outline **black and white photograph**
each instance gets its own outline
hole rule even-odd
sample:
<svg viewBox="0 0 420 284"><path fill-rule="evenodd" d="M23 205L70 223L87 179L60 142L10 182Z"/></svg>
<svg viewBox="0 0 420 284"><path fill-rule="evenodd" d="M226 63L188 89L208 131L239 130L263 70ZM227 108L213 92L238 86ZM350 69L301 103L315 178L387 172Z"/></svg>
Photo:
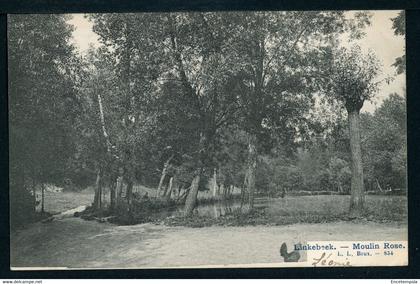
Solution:
<svg viewBox="0 0 420 284"><path fill-rule="evenodd" d="M28 14L9 14L7 18L10 230L10 265L12 270L186 268L408 266L407 146L405 10L321 10L317 11L249 11Z"/></svg>

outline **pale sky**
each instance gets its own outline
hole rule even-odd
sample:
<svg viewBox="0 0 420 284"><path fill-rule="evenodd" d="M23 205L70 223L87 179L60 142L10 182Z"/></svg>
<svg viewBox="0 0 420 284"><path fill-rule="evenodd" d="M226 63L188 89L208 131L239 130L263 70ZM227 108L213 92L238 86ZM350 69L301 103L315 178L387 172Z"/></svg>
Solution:
<svg viewBox="0 0 420 284"><path fill-rule="evenodd" d="M373 15L371 20L372 24L365 31L367 36L356 42L365 50L371 49L376 55L382 64L383 77L390 76L394 76L396 73L396 69L392 65L397 57L399 57L405 54L405 37L401 36L396 36L393 31L391 18L396 17L400 11L391 11L371 11ZM405 94L406 79L405 73L394 77L395 79L389 84L383 83L380 90L373 100L373 102L365 102L362 111L372 112L382 101L392 93L398 93L400 96Z"/></svg>
<svg viewBox="0 0 420 284"><path fill-rule="evenodd" d="M98 41L99 38L97 34L92 31L93 24L89 20L84 17L85 14L72 14L72 19L68 22L76 28L73 32L73 42L80 52L85 53L88 49L90 44L91 44L97 47L100 43Z"/></svg>
<svg viewBox="0 0 420 284"><path fill-rule="evenodd" d="M366 30L366 36L357 42L365 50L371 49L376 55L382 63L384 76L391 76L395 75L395 68L391 66L394 62L395 58L404 54L405 40L404 36L395 36L392 27L392 23L390 19L397 15L400 11L390 11L371 11L373 15L372 20L372 24ZM97 34L92 31L92 23L81 14L72 14L73 18L68 22L75 27L73 34L73 41L75 45L81 53L85 53L89 47L89 45L98 46L100 45ZM405 73L395 77L395 80L388 84L384 83L372 103L368 102L364 104L362 111L372 112L381 103L383 99L389 96L389 94L395 92L403 96L405 89Z"/></svg>

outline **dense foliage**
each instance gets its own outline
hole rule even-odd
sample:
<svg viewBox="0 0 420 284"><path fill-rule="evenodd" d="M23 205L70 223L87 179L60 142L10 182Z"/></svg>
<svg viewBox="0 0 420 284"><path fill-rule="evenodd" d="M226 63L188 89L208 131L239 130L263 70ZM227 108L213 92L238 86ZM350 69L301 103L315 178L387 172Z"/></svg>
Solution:
<svg viewBox="0 0 420 284"><path fill-rule="evenodd" d="M9 34L8 32L9 54L9 98L10 160L11 200L12 216L18 219L28 214L23 211L34 211L34 186L39 183L50 182L62 184L66 174L68 163L74 152L74 145L72 137L74 131L73 124L78 114L78 104L76 88L80 81L80 75L78 71L79 59L73 52L73 48L69 43L72 33L72 27L67 24L68 16L58 15L17 15L8 17Z"/></svg>
<svg viewBox="0 0 420 284"><path fill-rule="evenodd" d="M175 195L178 202L185 202L185 216L191 214L196 204L198 191L209 191L212 196L227 195L235 188L241 188L243 200L251 210L255 194L283 195L293 191L336 191L342 194L349 194L352 180L351 136L347 127L345 109L359 108L375 95L378 85L376 79L381 67L372 53L363 56L359 47L339 48L337 43L344 32L352 38L362 38L364 28L370 24L370 13L357 12L350 18L340 11L320 12L303 12L144 13L132 14L91 14L87 16L99 37L100 47L91 49L83 56L77 54L71 43L72 27L67 23L68 15L9 16L10 138L12 208L34 208L33 194L27 194L27 206L13 205L23 201L22 192L34 192L37 185L52 183L72 189L95 185L94 209L102 209L103 188L109 188L112 211L136 212L139 203L132 189L137 183L157 189L153 196L168 203ZM386 99L373 114L361 113L361 134L365 180L368 190L381 190L405 187L405 99L396 94ZM401 19L393 19L396 34L403 34Z"/></svg>

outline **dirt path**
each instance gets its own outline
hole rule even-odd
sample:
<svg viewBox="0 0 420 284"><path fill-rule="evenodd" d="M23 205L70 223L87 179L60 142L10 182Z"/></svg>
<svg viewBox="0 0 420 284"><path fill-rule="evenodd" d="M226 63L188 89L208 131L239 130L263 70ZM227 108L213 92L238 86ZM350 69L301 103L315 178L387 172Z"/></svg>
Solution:
<svg viewBox="0 0 420 284"><path fill-rule="evenodd" d="M81 268L120 268L209 265L259 263L276 263L281 261L278 251L281 242L336 240L407 240L406 225L368 223L360 224L343 222L328 224L300 224L285 226L268 227L264 226L187 228L183 227L168 227L160 225L145 224L132 226L117 226L110 224L84 220L77 218L68 218L44 224L40 223L34 224L24 230L11 234L11 261L12 267L58 267Z"/></svg>

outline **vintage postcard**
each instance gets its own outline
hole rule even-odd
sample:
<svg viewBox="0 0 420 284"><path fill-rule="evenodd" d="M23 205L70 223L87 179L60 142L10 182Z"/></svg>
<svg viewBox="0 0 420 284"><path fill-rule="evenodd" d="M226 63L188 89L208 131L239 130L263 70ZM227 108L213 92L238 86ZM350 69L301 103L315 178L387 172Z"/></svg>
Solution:
<svg viewBox="0 0 420 284"><path fill-rule="evenodd" d="M16 14L8 16L9 136L10 164L11 266L12 270L240 267L408 266L406 103L405 76L405 11L367 11L256 11L80 14Z"/></svg>

